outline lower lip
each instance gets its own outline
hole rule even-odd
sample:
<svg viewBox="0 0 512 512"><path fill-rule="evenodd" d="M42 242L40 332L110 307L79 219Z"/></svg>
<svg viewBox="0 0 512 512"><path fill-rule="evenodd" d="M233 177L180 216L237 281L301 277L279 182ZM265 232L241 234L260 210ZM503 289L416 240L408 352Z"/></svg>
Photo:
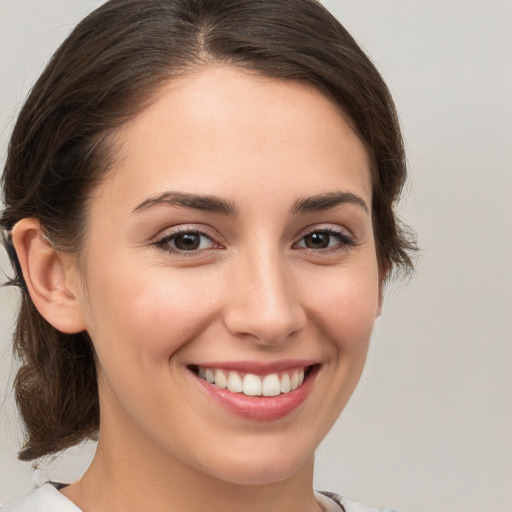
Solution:
<svg viewBox="0 0 512 512"><path fill-rule="evenodd" d="M295 390L272 397L256 396L247 396L242 393L235 393L228 390L220 388L196 376L196 379L200 386L218 403L230 411L244 418L260 421L268 421L280 419L286 416L295 410L304 403L308 395L311 390L318 371L318 367L314 367L302 384Z"/></svg>

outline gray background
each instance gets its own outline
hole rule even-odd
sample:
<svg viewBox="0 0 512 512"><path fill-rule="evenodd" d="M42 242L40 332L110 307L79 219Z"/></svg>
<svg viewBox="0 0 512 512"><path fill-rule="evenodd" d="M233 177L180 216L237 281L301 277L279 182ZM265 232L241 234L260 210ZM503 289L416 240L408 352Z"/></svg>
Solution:
<svg viewBox="0 0 512 512"><path fill-rule="evenodd" d="M402 208L405 218L416 228L423 251L416 275L409 284L389 287L382 317L378 320L366 369L360 385L343 416L318 450L316 488L337 491L380 507L392 506L404 512L512 512L512 278L511 274L512 170L512 2L508 0L331 0L326 3L374 59L395 96L403 124L412 181ZM13 119L30 87L55 48L80 18L102 2L95 0L0 0L0 154L3 162ZM14 289L0 289L0 393L8 396L0 405L0 504L29 491L34 483L47 479L66 480L78 477L92 455L93 447L88 445L36 470L16 460L15 453L21 437L10 389L14 369L10 359L10 339L17 297ZM8 271L2 250L0 267Z"/></svg>

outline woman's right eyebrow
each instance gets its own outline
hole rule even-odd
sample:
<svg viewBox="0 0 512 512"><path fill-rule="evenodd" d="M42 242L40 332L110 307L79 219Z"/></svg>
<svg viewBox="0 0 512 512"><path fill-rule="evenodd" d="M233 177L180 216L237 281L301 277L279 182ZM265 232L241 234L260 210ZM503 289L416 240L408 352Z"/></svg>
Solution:
<svg viewBox="0 0 512 512"><path fill-rule="evenodd" d="M132 213L138 213L156 207L164 205L176 206L218 213L234 217L238 216L238 210L235 204L228 200L214 196L194 194L179 192L169 191L153 196L145 200L133 209Z"/></svg>

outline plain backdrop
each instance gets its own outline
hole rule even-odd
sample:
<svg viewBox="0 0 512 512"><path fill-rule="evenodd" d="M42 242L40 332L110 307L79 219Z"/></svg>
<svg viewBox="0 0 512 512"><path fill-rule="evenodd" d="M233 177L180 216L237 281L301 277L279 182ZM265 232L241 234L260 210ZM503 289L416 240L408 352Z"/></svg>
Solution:
<svg viewBox="0 0 512 512"><path fill-rule="evenodd" d="M417 230L422 253L414 279L388 288L382 317L378 319L367 364L360 386L335 427L318 450L315 488L336 491L379 507L392 506L403 512L512 512L512 236L512 4L511 0L331 0L325 2L376 62L394 94L403 125L411 177L402 209L403 215ZM103 2L90 0L0 0L0 157L4 163L7 143L15 116L30 87L52 53L80 18ZM31 465L16 461L16 451L22 439L10 388L15 369L10 359L12 330L17 297L15 289L0 289L0 393L8 397L0 402L0 504L30 491L34 484L47 479L67 481L78 477L91 457L95 446L87 445L33 471ZM2 250L0 268L9 273L6 257Z"/></svg>

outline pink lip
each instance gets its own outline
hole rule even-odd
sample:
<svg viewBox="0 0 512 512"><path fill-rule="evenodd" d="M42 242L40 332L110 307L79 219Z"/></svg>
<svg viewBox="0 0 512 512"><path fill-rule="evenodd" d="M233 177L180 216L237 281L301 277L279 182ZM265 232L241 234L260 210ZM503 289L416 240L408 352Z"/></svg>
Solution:
<svg viewBox="0 0 512 512"><path fill-rule="evenodd" d="M231 412L246 419L261 421L270 421L285 417L304 403L311 390L319 369L318 364L311 371L301 386L291 392L272 397L256 396L258 397L247 396L242 393L234 393L226 389L220 388L196 376L195 377L197 382L206 393L219 404ZM250 365L250 372L255 373L268 374L269 365L264 365L265 370L261 372L256 371L252 362ZM237 362L236 368L223 365L216 363L216 368L231 369L239 371L243 371ZM303 365L294 364L283 369L287 369ZM273 370L274 372L285 370ZM245 368L248 366L241 365Z"/></svg>

